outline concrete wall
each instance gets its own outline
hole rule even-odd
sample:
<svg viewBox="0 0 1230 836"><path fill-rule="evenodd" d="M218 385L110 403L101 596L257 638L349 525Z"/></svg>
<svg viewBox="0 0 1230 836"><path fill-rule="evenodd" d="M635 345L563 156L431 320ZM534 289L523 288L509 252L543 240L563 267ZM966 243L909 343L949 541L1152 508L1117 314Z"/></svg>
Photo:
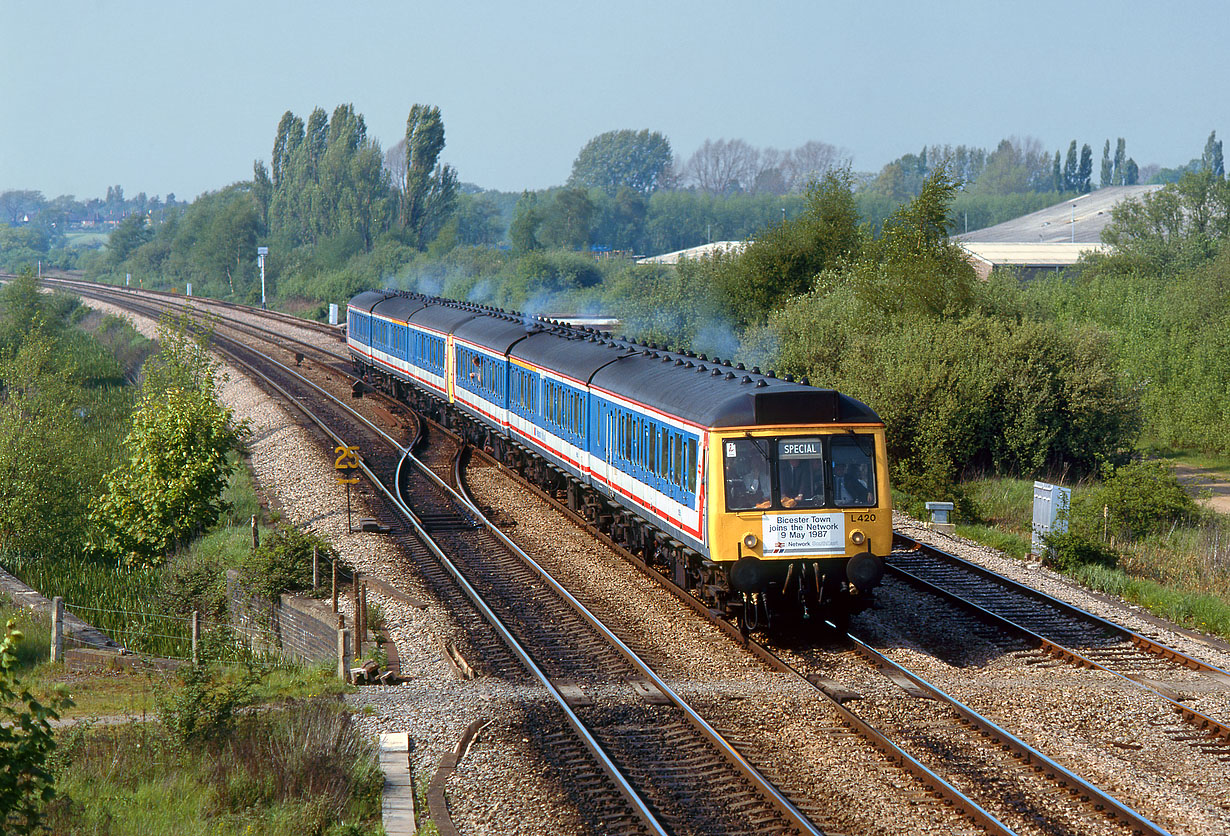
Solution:
<svg viewBox="0 0 1230 836"><path fill-rule="evenodd" d="M227 570L227 586L231 621L235 626L253 631L256 635L269 638L265 645L276 639L279 648L284 654L305 662L331 662L337 659L337 630L336 615L331 613L328 604L312 599L283 594L277 604L252 593L240 584L236 570ZM255 645L258 649L271 649L261 648L259 639Z"/></svg>

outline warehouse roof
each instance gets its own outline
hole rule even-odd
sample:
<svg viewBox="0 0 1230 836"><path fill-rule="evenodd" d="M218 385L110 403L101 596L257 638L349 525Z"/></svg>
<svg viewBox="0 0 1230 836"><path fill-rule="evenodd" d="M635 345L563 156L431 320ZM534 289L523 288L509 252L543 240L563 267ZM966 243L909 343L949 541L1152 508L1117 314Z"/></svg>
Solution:
<svg viewBox="0 0 1230 836"><path fill-rule="evenodd" d="M746 241L719 241L655 256L638 259L637 264L676 264L682 258L694 259L708 256L721 252L739 253L750 243Z"/></svg>
<svg viewBox="0 0 1230 836"><path fill-rule="evenodd" d="M1106 187L993 226L954 236L959 243L973 242L986 243L1100 243L1102 230L1109 224L1113 207L1125 199L1138 199L1163 187L1159 185Z"/></svg>

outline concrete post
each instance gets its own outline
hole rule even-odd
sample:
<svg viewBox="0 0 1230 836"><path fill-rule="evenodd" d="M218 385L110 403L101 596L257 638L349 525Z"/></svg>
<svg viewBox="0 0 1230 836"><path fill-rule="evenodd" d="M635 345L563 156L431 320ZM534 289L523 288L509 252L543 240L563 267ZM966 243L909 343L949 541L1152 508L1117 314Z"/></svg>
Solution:
<svg viewBox="0 0 1230 836"><path fill-rule="evenodd" d="M191 616L191 647L192 663L194 667L199 666L199 658L198 649L200 634L200 620L199 611L193 610Z"/></svg>
<svg viewBox="0 0 1230 836"><path fill-rule="evenodd" d="M313 592L317 590L319 586L318 547L314 546L312 554L312 586Z"/></svg>
<svg viewBox="0 0 1230 836"><path fill-rule="evenodd" d="M367 586L364 582L360 589L360 611L361 618L358 629L360 640L360 655L362 655L362 645L366 638L368 627L367 592Z"/></svg>
<svg viewBox="0 0 1230 836"><path fill-rule="evenodd" d="M62 597L57 596L53 599L52 614L52 634L50 652L50 662L55 663L63 661L63 637L64 603Z"/></svg>
<svg viewBox="0 0 1230 836"><path fill-rule="evenodd" d="M337 561L335 559L331 561L332 569L332 585L331 604L333 613L338 613L338 578Z"/></svg>
<svg viewBox="0 0 1230 836"><path fill-rule="evenodd" d="M350 631L343 629L339 629L338 634L338 677L344 681L349 681L349 676L350 660L349 653Z"/></svg>

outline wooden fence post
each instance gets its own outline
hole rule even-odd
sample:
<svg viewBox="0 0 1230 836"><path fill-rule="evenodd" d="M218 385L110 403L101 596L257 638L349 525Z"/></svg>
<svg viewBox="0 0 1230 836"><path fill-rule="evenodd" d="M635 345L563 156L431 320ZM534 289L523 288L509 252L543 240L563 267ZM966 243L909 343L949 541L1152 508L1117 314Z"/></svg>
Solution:
<svg viewBox="0 0 1230 836"><path fill-rule="evenodd" d="M52 603L52 634L50 652L50 662L55 663L63 661L63 628L64 604L62 596L55 596Z"/></svg>
<svg viewBox="0 0 1230 836"><path fill-rule="evenodd" d="M360 648L361 650L363 641L365 641L368 629L368 623L367 584L364 582L361 587L360 592L360 612L362 619L359 626L360 642Z"/></svg>
<svg viewBox="0 0 1230 836"><path fill-rule="evenodd" d="M253 514L251 518L251 527L252 549L255 550L259 548L259 530L258 526L257 515Z"/></svg>

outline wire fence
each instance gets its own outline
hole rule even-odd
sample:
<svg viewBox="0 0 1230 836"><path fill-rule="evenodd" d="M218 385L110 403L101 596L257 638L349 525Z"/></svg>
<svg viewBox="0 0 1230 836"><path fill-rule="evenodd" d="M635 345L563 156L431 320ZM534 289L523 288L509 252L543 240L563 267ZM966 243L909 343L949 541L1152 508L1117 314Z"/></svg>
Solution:
<svg viewBox="0 0 1230 836"><path fill-rule="evenodd" d="M194 659L192 617L131 610L94 607L65 601L65 611L78 616L96 631L69 628L65 637L75 645L113 650L115 645L137 654L190 662ZM256 623L237 624L200 621L195 657L201 661L222 661L235 662L247 659L257 659L267 664L293 664L282 657L283 634ZM112 643L96 638L98 634L105 635Z"/></svg>

